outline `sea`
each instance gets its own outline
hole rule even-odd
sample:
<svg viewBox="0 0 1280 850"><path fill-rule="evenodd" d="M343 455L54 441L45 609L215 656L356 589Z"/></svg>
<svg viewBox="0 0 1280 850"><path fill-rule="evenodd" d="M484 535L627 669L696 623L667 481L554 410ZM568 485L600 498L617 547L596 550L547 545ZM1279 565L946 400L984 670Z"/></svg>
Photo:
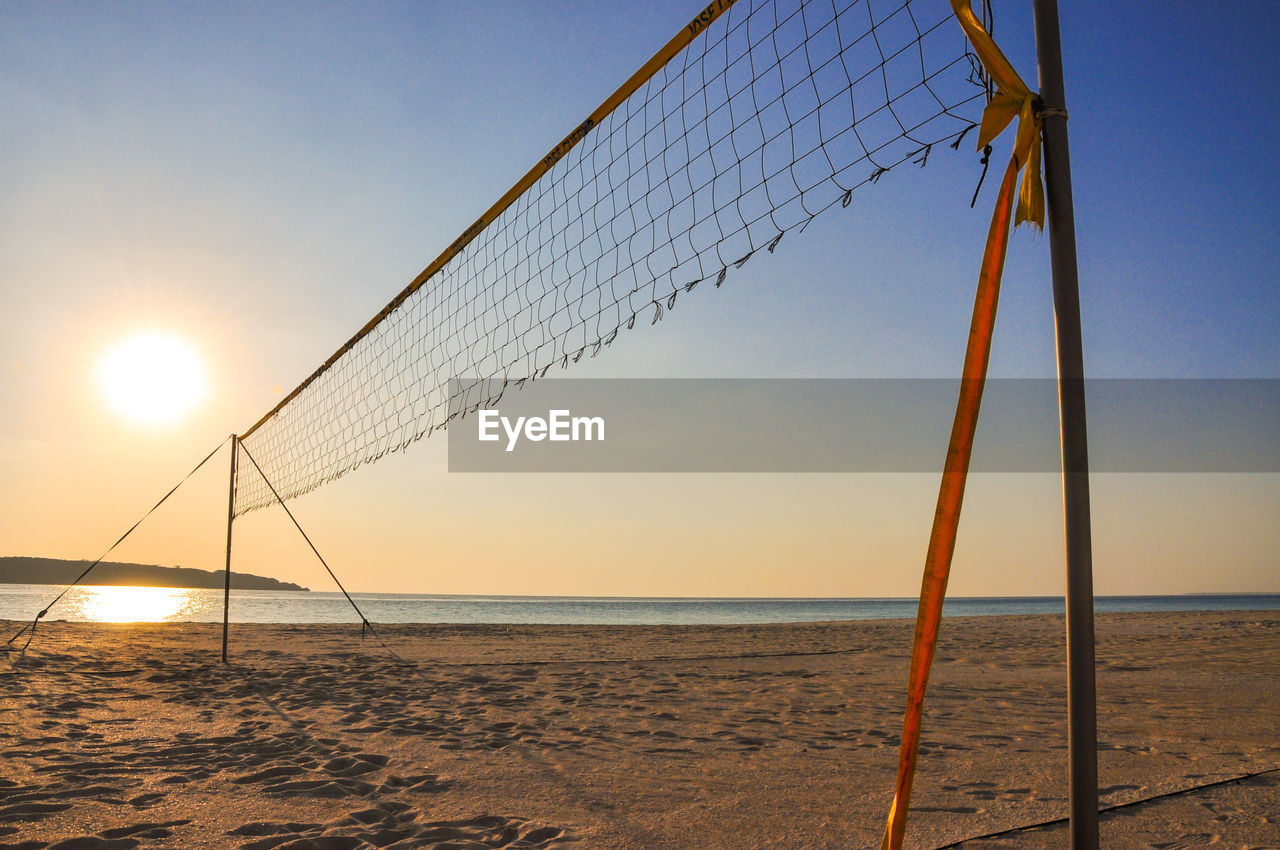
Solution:
<svg viewBox="0 0 1280 850"><path fill-rule="evenodd" d="M352 593L351 598L371 623L497 624L747 624L909 618L916 616L916 598L620 598L432 595L376 593ZM218 589L85 586L71 588L48 612L45 621L114 622L222 622L224 593ZM352 605L340 592L232 590L228 616L232 623L360 623ZM1094 599L1096 612L1155 612L1245 610L1280 610L1280 594L1213 594L1152 596L1101 596ZM953 597L945 602L944 617L1058 613L1065 611L1062 597ZM55 585L0 585L0 619L29 621L63 589Z"/></svg>

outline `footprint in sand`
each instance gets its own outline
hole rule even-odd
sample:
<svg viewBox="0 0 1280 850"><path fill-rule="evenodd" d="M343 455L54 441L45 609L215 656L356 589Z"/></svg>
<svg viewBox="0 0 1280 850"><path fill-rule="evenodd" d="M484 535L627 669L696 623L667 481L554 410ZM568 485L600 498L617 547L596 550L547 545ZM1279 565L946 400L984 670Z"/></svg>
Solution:
<svg viewBox="0 0 1280 850"><path fill-rule="evenodd" d="M381 847L403 842L422 847L471 846L494 848L546 848L568 839L564 830L556 827L540 826L523 820L498 816L484 816L468 819L427 822L420 822L418 812L405 803L389 802L355 811L328 824L253 822L231 831L226 835L254 839L239 845L244 850L298 850L320 848L352 848L370 845Z"/></svg>
<svg viewBox="0 0 1280 850"><path fill-rule="evenodd" d="M6 822L38 820L51 815L72 808L70 803L53 803L27 802L0 808L0 822Z"/></svg>
<svg viewBox="0 0 1280 850"><path fill-rule="evenodd" d="M1157 850L1191 850L1208 846L1220 842L1222 837L1220 835L1205 833L1197 833L1181 836L1172 842L1158 843L1150 845Z"/></svg>

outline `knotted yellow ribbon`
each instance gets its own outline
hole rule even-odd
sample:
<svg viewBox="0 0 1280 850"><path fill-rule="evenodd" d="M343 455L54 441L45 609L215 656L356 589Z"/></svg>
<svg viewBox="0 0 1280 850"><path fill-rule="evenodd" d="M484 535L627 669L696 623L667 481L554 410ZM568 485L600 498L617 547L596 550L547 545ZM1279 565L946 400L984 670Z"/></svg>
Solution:
<svg viewBox="0 0 1280 850"><path fill-rule="evenodd" d="M997 88L996 94L984 110L977 145L979 151L1000 134L1017 117L1019 121L1010 166L1015 173L1026 165L1019 191L1014 225L1029 222L1042 229L1044 225L1044 191L1040 173L1041 137L1037 95L1030 90L984 28L971 8L970 0L951 0L953 11L964 32Z"/></svg>
<svg viewBox="0 0 1280 850"><path fill-rule="evenodd" d="M924 698L935 650L979 409L984 386L1002 272L1008 244L1015 183L1019 171L1025 169L1017 197L1015 225L1027 221L1043 229L1045 212L1044 195L1040 174L1040 121L1037 96L1026 86L973 13L969 0L950 0L957 19L998 90L984 111L977 146L982 149L1017 117L1019 121L1011 160L1003 177L984 250L958 400L927 553L914 638L895 795L881 846L882 850L900 850L904 838L912 786L919 747Z"/></svg>

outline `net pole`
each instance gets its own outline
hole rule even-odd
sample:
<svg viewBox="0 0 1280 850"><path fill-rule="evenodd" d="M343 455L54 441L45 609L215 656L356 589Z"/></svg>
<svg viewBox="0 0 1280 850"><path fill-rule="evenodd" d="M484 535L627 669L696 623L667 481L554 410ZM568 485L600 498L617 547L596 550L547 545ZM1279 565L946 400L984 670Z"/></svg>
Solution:
<svg viewBox="0 0 1280 850"><path fill-rule="evenodd" d="M456 239L429 265L351 338L273 408L238 438L245 440L275 415L398 307L469 244L585 137L591 129L602 121L648 81L671 60L703 33L708 26L734 5L737 0L712 0L625 82L534 166L478 219Z"/></svg>
<svg viewBox="0 0 1280 850"><path fill-rule="evenodd" d="M234 517L236 475L237 471L238 437L233 433L230 439L229 488L224 584L224 603L221 656L221 663L226 664L228 660L229 604L231 577L232 545L232 529Z"/></svg>
<svg viewBox="0 0 1280 850"><path fill-rule="evenodd" d="M1056 0L1034 0L1034 10L1043 128L1043 141L1059 387L1066 553L1066 628L1067 634L1070 843L1073 850L1095 850L1098 846L1098 816L1095 648L1090 514L1083 357L1075 234L1058 8Z"/></svg>

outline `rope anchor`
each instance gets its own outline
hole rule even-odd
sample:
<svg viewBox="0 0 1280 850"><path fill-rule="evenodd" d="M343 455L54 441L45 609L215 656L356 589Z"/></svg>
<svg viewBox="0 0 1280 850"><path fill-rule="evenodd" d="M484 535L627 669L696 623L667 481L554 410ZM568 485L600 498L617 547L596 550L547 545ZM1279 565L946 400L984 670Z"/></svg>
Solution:
<svg viewBox="0 0 1280 850"><path fill-rule="evenodd" d="M375 637L388 653L398 661L405 661L385 643L327 563L280 495L252 455L241 440L239 447L252 464L273 495L289 517L293 524L359 617L362 625L361 636L363 642L366 630Z"/></svg>

